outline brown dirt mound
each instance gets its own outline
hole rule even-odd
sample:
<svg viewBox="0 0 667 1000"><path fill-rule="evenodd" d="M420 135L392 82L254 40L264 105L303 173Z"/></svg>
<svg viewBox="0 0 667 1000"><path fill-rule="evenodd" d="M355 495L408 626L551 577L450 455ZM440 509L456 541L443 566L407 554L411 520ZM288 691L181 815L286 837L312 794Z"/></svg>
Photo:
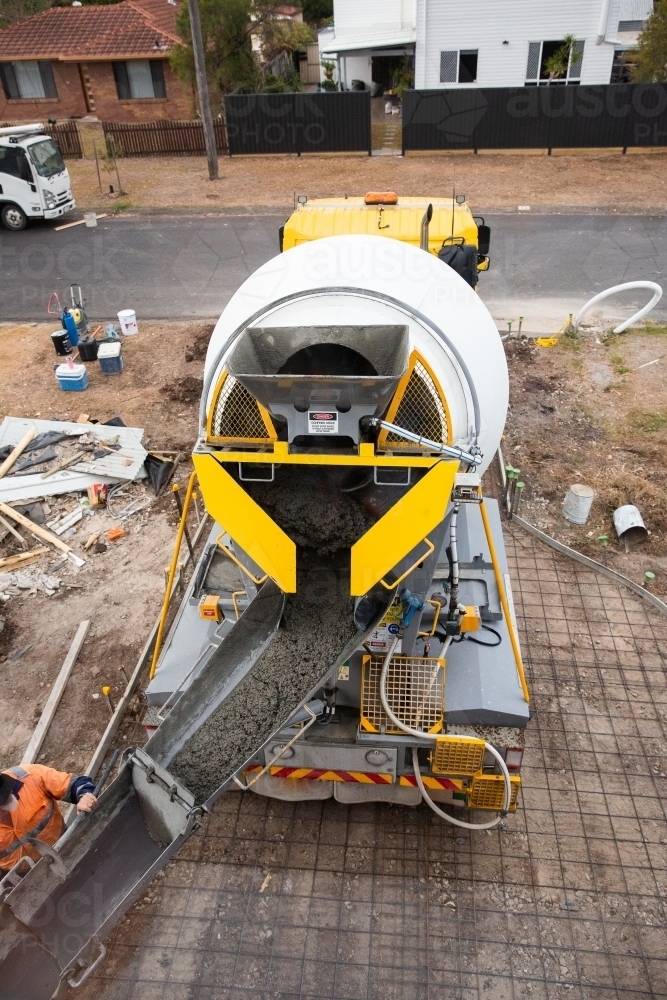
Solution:
<svg viewBox="0 0 667 1000"><path fill-rule="evenodd" d="M190 376L186 376L181 378L172 380L166 383L161 390L171 401L186 403L190 404L199 401L203 388L203 379Z"/></svg>
<svg viewBox="0 0 667 1000"><path fill-rule="evenodd" d="M214 324L204 324L203 326L195 330L193 338L185 347L185 361L187 362L204 360L207 352L209 342L214 329Z"/></svg>

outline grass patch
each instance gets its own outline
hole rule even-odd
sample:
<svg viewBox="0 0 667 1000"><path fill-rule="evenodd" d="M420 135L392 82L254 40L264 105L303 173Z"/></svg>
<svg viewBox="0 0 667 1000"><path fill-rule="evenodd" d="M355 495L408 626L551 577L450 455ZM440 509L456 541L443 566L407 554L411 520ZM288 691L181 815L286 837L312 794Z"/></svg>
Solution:
<svg viewBox="0 0 667 1000"><path fill-rule="evenodd" d="M612 367L615 374L620 375L627 374L630 370L625 364L623 359L617 355L611 355L610 362Z"/></svg>
<svg viewBox="0 0 667 1000"><path fill-rule="evenodd" d="M628 417L630 423L635 429L649 433L655 433L664 430L667 426L667 413L664 411L648 411L634 410L629 412Z"/></svg>
<svg viewBox="0 0 667 1000"><path fill-rule="evenodd" d="M609 392L625 388L625 382L612 382L605 386L603 390L605 392Z"/></svg>
<svg viewBox="0 0 667 1000"><path fill-rule="evenodd" d="M111 208L114 213L119 213L125 210L132 208L132 201L128 198L118 198L111 206Z"/></svg>
<svg viewBox="0 0 667 1000"><path fill-rule="evenodd" d="M633 333L644 336L667 336L667 326L661 326L652 324L648 324L642 327L632 329Z"/></svg>

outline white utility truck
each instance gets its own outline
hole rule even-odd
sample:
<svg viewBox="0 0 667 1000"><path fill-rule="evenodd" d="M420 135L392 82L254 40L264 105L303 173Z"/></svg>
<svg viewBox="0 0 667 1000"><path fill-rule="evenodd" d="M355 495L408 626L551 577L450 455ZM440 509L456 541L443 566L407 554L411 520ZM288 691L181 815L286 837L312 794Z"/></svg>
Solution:
<svg viewBox="0 0 667 1000"><path fill-rule="evenodd" d="M7 229L18 231L25 229L29 218L58 218L75 207L70 178L59 148L55 142L45 131L41 124L28 124L0 128L0 218Z"/></svg>

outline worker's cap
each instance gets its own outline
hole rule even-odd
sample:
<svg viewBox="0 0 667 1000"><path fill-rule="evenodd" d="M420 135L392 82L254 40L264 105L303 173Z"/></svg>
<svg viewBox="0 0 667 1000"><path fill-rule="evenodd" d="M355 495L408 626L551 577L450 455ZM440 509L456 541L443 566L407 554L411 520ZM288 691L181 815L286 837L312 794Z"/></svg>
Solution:
<svg viewBox="0 0 667 1000"><path fill-rule="evenodd" d="M12 793L17 782L16 776L10 774L0 773L0 807L4 806Z"/></svg>

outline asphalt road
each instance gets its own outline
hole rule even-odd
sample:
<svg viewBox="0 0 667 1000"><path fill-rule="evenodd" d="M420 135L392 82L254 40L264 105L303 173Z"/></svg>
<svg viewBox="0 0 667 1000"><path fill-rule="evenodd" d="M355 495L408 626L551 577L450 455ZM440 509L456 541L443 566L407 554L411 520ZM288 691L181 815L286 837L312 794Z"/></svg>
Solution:
<svg viewBox="0 0 667 1000"><path fill-rule="evenodd" d="M217 317L237 287L257 267L278 252L278 228L285 220L285 214L250 216L145 216L112 218L101 221L94 230L81 226L55 233L54 224L36 223L20 234L0 230L0 320L45 320L48 295L56 289L62 296L72 281L82 284L91 316L112 319L119 308L135 308L139 318ZM661 217L595 216L498 215L486 217L492 228L491 270L480 278L480 293L499 322L525 315L524 328L546 329L597 292L619 282L643 278L662 282L667 272L667 226ZM627 294L626 302L610 305L612 314L627 315L624 308L647 301L643 292ZM653 315L656 319L667 319L667 295Z"/></svg>

